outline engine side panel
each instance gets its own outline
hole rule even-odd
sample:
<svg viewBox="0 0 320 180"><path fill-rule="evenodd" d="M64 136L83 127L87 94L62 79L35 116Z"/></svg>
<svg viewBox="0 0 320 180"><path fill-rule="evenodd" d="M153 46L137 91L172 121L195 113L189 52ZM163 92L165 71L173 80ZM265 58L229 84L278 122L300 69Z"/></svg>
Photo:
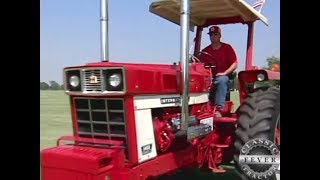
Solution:
<svg viewBox="0 0 320 180"><path fill-rule="evenodd" d="M136 129L137 143L138 161L139 163L155 157L157 156L156 146L155 141L154 132L151 114L151 109L142 109L138 110L135 110L135 121Z"/></svg>

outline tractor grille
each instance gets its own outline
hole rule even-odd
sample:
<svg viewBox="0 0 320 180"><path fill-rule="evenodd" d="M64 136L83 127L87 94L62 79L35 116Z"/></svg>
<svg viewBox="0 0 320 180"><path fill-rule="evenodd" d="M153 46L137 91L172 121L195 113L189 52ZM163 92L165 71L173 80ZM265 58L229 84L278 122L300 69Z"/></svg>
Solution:
<svg viewBox="0 0 320 180"><path fill-rule="evenodd" d="M125 77L125 73L124 68L120 67L110 67L106 68L86 68L82 69L78 68L72 68L65 70L65 79L64 77L65 85L65 89L67 93L69 92L81 94L83 93L94 94L123 93L125 92L126 86ZM79 86L72 86L71 77L79 77L80 81ZM113 77L111 76L116 76L120 78L119 84L116 86L112 84Z"/></svg>
<svg viewBox="0 0 320 180"><path fill-rule="evenodd" d="M74 99L75 106L78 131L79 136L82 137L96 138L114 140L119 140L124 141L124 146L126 147L127 140L126 125L124 105L123 99L119 99L95 98L84 98L78 97Z"/></svg>
<svg viewBox="0 0 320 180"><path fill-rule="evenodd" d="M102 75L102 70L98 69L96 70L86 70L84 71L83 86L83 90L89 92L100 92L104 91L105 88L102 86L104 85L103 81L104 79Z"/></svg>

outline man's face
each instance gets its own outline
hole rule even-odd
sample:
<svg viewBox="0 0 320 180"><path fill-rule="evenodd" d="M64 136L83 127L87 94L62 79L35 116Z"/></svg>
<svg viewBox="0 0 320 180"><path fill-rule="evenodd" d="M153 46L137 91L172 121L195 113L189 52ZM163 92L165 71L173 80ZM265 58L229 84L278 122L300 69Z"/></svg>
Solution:
<svg viewBox="0 0 320 180"><path fill-rule="evenodd" d="M213 33L210 35L210 39L212 43L220 42L221 34L217 32L218 33Z"/></svg>

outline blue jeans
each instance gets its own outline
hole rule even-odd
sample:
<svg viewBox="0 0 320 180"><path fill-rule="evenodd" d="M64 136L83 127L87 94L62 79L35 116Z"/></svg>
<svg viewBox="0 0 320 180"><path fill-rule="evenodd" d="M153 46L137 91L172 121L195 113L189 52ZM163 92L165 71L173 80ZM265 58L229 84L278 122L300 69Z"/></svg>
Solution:
<svg viewBox="0 0 320 180"><path fill-rule="evenodd" d="M215 97L215 106L218 106L222 108L224 107L225 99L226 101L226 96L228 91L229 83L229 77L227 76L218 76L213 78L213 82L215 85L216 90Z"/></svg>

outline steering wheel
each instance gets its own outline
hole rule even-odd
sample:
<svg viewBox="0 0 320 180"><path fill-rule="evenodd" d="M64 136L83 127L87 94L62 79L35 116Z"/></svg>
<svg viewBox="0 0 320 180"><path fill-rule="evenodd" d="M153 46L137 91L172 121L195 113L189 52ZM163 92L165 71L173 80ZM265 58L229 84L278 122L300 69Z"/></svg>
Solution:
<svg viewBox="0 0 320 180"><path fill-rule="evenodd" d="M189 54L190 58L190 62L193 63L197 62L201 62L201 60L199 58L192 54Z"/></svg>
<svg viewBox="0 0 320 180"><path fill-rule="evenodd" d="M212 67L210 68L216 67L216 60L214 56L204 51L200 51L196 56L192 54L190 54L191 56L191 58L190 58L193 63L198 62L202 62L198 57L202 54L209 56L210 58L214 63L215 64L211 64L211 65L207 67Z"/></svg>

